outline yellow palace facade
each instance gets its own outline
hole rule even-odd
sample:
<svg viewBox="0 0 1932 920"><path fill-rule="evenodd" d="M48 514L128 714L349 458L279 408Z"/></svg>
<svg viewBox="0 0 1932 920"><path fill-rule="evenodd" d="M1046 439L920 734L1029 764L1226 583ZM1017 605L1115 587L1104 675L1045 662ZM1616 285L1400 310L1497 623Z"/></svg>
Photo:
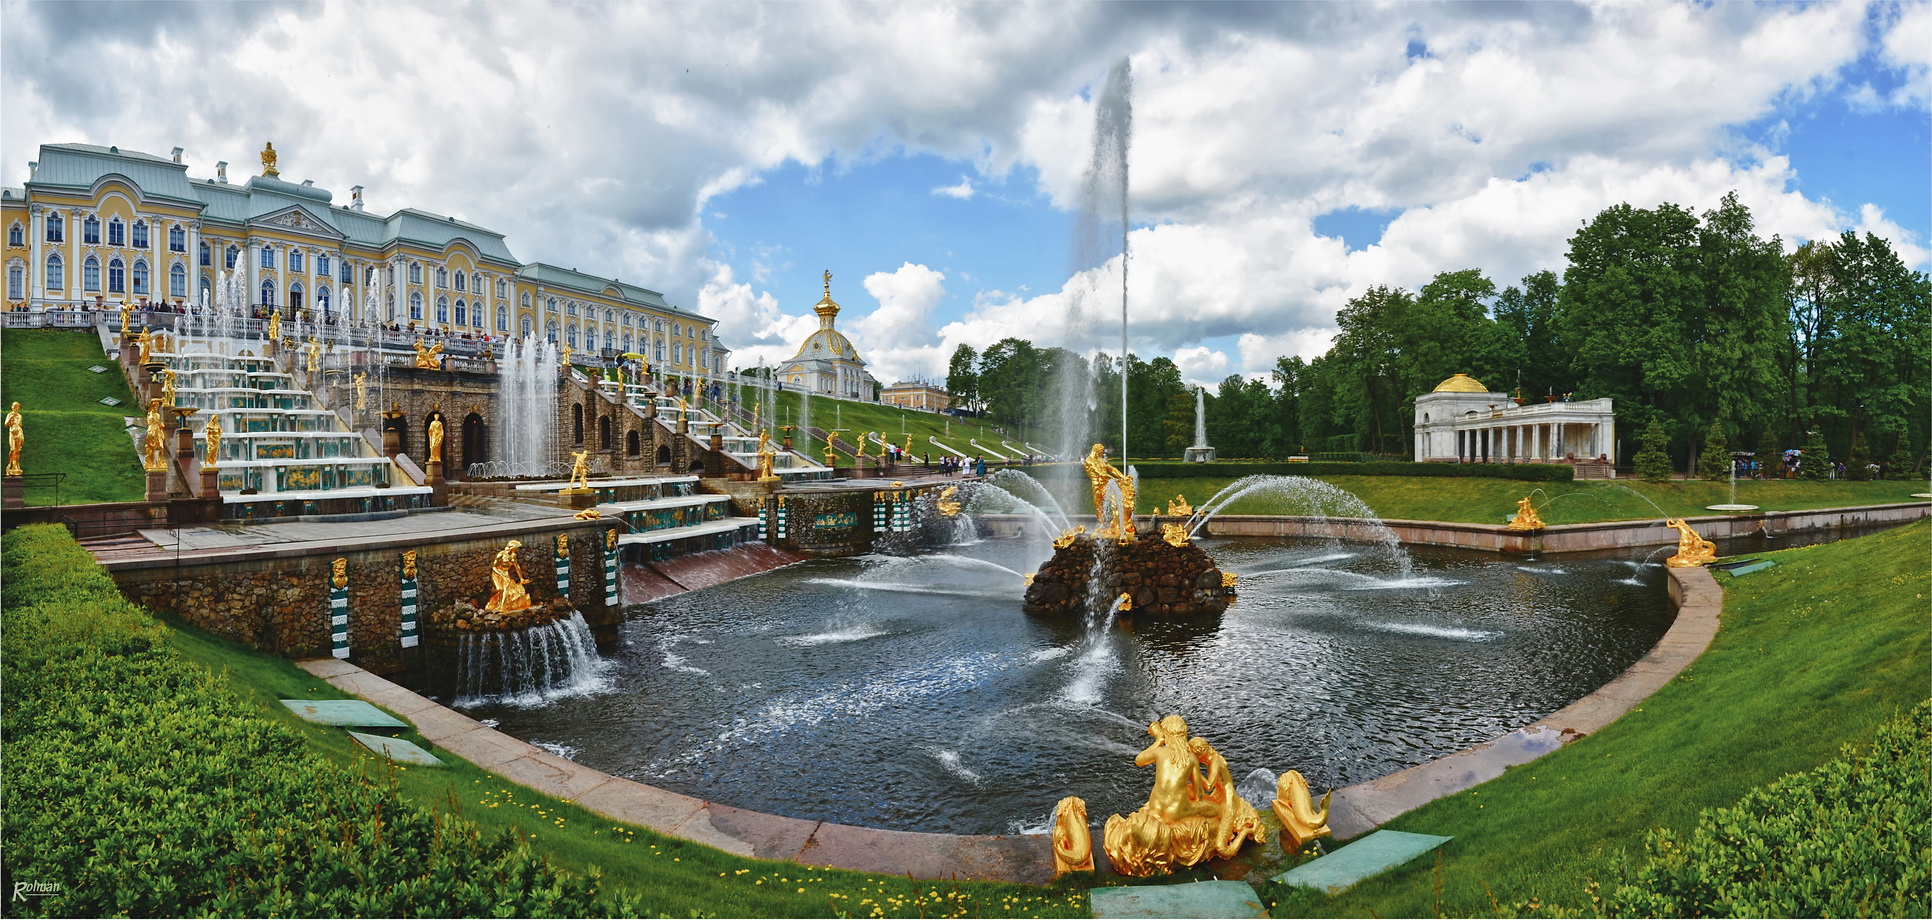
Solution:
<svg viewBox="0 0 1932 920"><path fill-rule="evenodd" d="M716 341L715 321L669 305L657 291L552 265L520 262L497 232L452 218L406 207L385 217L364 210L361 186L354 186L347 204L337 206L328 190L281 179L272 145L264 149L262 174L231 183L226 162L217 163L214 178L191 178L177 147L170 157L84 144L44 144L24 186L0 189L0 226L4 228L7 310L118 309L123 303L152 303L189 311L215 303L224 287L239 284L256 313L305 311L313 318L498 338L541 334L582 353L643 353L655 372L694 376L723 375L728 351Z"/></svg>

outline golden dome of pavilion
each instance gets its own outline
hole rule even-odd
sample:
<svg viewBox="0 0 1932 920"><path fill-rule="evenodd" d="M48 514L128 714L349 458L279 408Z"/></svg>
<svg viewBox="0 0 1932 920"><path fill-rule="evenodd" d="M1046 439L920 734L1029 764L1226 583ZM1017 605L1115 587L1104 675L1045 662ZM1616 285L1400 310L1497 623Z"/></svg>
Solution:
<svg viewBox="0 0 1932 920"><path fill-rule="evenodd" d="M1457 373L1434 388L1433 392L1480 393L1489 393L1488 389L1475 379L1465 374Z"/></svg>

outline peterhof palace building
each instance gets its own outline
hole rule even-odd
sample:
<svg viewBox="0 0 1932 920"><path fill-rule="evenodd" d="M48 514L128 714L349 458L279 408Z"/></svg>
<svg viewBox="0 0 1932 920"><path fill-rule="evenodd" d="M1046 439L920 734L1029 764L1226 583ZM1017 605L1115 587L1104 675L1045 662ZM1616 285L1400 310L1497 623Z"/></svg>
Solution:
<svg viewBox="0 0 1932 920"><path fill-rule="evenodd" d="M824 296L814 307L821 326L801 343L796 354L775 369L777 379L787 387L841 398L871 402L878 399L878 382L866 369L866 365L849 339L835 328L835 320L840 308L830 295L831 272L824 274Z"/></svg>
<svg viewBox="0 0 1932 920"><path fill-rule="evenodd" d="M124 303L156 303L186 310L214 302L225 272L242 279L256 313L306 311L313 318L502 338L539 333L583 353L644 354L655 372L702 377L723 375L727 352L717 341L713 320L671 306L654 290L553 265L519 262L498 232L452 218L406 207L385 217L365 211L362 185L354 186L346 205L335 205L330 191L280 178L272 145L262 152L263 173L232 184L225 162L217 163L214 178L191 178L177 148L170 157L82 144L43 144L24 187L0 189L0 226L5 226L6 299L10 310L117 308Z"/></svg>
<svg viewBox="0 0 1932 920"><path fill-rule="evenodd" d="M1415 461L1516 463L1527 462L1589 463L1601 458L1607 462L1615 451L1615 421L1610 397L1574 402L1556 399L1539 404L1523 404L1504 393L1490 391L1474 378L1458 373L1415 400Z"/></svg>

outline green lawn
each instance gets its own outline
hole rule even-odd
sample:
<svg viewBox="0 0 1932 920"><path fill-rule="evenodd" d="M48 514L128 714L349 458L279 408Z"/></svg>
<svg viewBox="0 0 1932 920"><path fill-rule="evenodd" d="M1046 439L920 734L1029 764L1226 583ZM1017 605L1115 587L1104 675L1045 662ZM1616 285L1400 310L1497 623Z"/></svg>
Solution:
<svg viewBox="0 0 1932 920"><path fill-rule="evenodd" d="M1002 434L979 419L954 419L944 414L897 408L881 404L839 400L819 395L809 401L810 425L823 429L842 428L840 465L850 464L851 456L846 452L863 432L882 432L893 445L904 446L909 433L913 440L912 454L922 457L929 455L936 464L944 452L927 441L931 436L969 456L984 456L990 466L998 459L971 445L972 440L1009 457L1016 452L1005 444L1027 445L1017 434ZM798 425L800 416L800 395L789 390L777 395L779 425ZM823 460L824 442L815 438L808 441L800 433L793 447L818 460ZM868 441L867 456L876 456L876 442ZM1052 445L1035 442L1029 445L1047 451Z"/></svg>
<svg viewBox="0 0 1932 920"><path fill-rule="evenodd" d="M1654 484L1637 480L1534 483L1484 478L1434 478L1378 476L1324 476L1320 479L1355 494L1382 518L1502 524L1515 512L1518 499L1529 495L1545 523L1552 525L1605 521L1712 515L1705 506L1730 502L1729 483L1693 480ZM1855 482L1818 482L1777 480L1738 482L1736 501L1775 511L1919 501L1911 493L1927 491L1925 481ZM1226 478L1197 477L1181 479L1147 479L1142 482L1139 506L1144 514L1182 493L1196 506L1230 484ZM1235 514L1301 514L1296 502L1265 493L1232 502L1223 512Z"/></svg>
<svg viewBox="0 0 1932 920"><path fill-rule="evenodd" d="M606 886L639 894L647 911L669 916L887 916L1087 916L1086 892L1068 885L1047 888L983 883L924 882L742 858L601 817L569 803L540 795L445 753L450 769L405 768L398 774L403 797L424 807L457 812L490 832L505 830L527 837L560 866L575 871L599 866ZM173 644L185 657L226 676L230 689L264 716L299 731L319 755L346 764L368 756L343 733L297 720L277 701L283 698L341 698L345 695L287 662L174 622ZM428 749L432 746L413 730L400 735Z"/></svg>
<svg viewBox="0 0 1932 920"><path fill-rule="evenodd" d="M65 473L57 493L59 504L134 501L143 499L146 480L122 417L143 415L117 365L102 354L98 339L91 331L55 330L9 330L0 339L0 407L20 401L25 442L20 463L27 474ZM54 488L32 485L24 494L28 505L54 505L56 496ZM109 407L98 401L109 396L121 402ZM86 369L94 365L108 368L99 375Z"/></svg>
<svg viewBox="0 0 1932 920"><path fill-rule="evenodd" d="M1928 698L1932 661L1927 614L1932 585L1932 525L1924 521L1881 534L1825 545L1762 554L1778 566L1737 579L1718 575L1726 596L1721 629L1711 648L1679 678L1609 727L1487 784L1423 807L1389 823L1391 829L1452 836L1439 865L1428 858L1335 897L1271 888L1274 916L1428 916L1525 915L1547 906L1592 912L1592 882L1606 889L1626 879L1643 857L1645 833L1656 826L1688 833L1702 809L1732 805L1756 786L1821 765L1847 744L1865 746L1880 723Z"/></svg>

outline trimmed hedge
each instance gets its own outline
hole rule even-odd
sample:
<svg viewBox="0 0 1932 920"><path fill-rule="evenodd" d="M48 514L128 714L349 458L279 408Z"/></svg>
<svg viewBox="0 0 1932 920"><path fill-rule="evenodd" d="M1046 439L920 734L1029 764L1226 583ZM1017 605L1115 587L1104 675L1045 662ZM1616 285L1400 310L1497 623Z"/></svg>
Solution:
<svg viewBox="0 0 1932 920"><path fill-rule="evenodd" d="M399 798L391 765L369 758L358 771L339 767L312 753L293 729L248 713L212 673L180 657L168 643L168 630L119 595L113 583L62 527L35 524L8 532L0 552L4 576L4 630L0 632L0 666L8 696L0 726L6 739L6 763L0 782L6 804L4 892L23 882L52 886L55 893L9 904L10 912L53 915L494 916L636 915L635 898L601 894L597 873L581 876L557 869L520 839L484 833L460 817L429 812Z"/></svg>
<svg viewBox="0 0 1932 920"><path fill-rule="evenodd" d="M1216 477L1234 479L1251 475L1294 475L1311 477L1352 475L1469 478L1490 478L1534 482L1567 482L1575 479L1575 468L1566 464L1421 463L1396 461L1344 462L1233 462L1195 463L1168 461L1147 461L1132 463L1141 479Z"/></svg>
<svg viewBox="0 0 1932 920"><path fill-rule="evenodd" d="M1603 905L1612 916L1671 917L1932 916L1932 836L1927 829L1932 812L1932 700L1882 725L1869 751L1859 755L1848 746L1839 757L1814 770L1789 776L1749 793L1735 807L1706 810L1687 840L1660 829L1647 836L1650 858L1631 883L1618 886Z"/></svg>

